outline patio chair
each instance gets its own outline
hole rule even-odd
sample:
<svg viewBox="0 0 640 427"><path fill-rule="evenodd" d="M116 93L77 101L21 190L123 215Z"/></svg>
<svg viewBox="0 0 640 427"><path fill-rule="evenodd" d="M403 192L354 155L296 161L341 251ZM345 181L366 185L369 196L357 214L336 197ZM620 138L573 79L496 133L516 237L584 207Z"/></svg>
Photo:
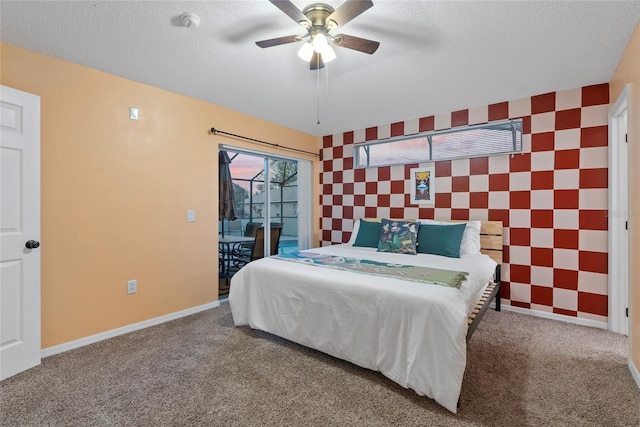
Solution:
<svg viewBox="0 0 640 427"><path fill-rule="evenodd" d="M235 244L231 255L235 258L245 257L250 255L253 244L253 242L245 242L243 243ZM263 225L257 222L248 222L245 227L244 236L247 237L255 237L257 229Z"/></svg>
<svg viewBox="0 0 640 427"><path fill-rule="evenodd" d="M240 268L250 262L264 257L264 227L260 226L256 231L254 243L253 243L249 254L239 254L238 256L234 256L233 263L235 267ZM270 227L270 252L272 256L278 253L279 242L282 230L282 226L276 226L278 225Z"/></svg>

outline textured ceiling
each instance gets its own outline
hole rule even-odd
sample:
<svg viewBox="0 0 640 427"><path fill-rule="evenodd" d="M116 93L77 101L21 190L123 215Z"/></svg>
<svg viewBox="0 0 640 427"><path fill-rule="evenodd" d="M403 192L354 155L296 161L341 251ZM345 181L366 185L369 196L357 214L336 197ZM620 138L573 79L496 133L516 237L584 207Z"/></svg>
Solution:
<svg viewBox="0 0 640 427"><path fill-rule="evenodd" d="M382 45L373 56L337 47L337 58L318 74L296 56L299 43L261 49L253 41L288 35L304 33L304 29L267 1L132 1L21 1L0 3L0 39L4 42L203 100L308 133L321 136L554 91L609 81L629 38L640 19L640 2L487 2L387 1L374 0L374 7L332 33L343 33L379 41ZM202 22L196 30L180 26L179 15L190 11L200 16ZM301 9L311 2L292 1ZM343 1L326 0L336 9ZM227 130L213 118L210 125Z"/></svg>

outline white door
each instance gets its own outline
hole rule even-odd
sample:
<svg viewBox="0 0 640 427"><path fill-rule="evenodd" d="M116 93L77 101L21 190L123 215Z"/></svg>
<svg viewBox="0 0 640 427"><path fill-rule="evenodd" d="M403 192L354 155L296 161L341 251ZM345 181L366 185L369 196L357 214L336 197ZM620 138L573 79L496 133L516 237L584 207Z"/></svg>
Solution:
<svg viewBox="0 0 640 427"><path fill-rule="evenodd" d="M608 270L609 290L609 329L613 332L628 335L629 331L629 320L627 316L627 309L629 302L629 257L630 253L628 236L629 214L628 194L629 182L629 166L627 137L628 127L628 110L629 86L627 85L611 109L609 115L609 200L608 222L609 232L609 266Z"/></svg>
<svg viewBox="0 0 640 427"><path fill-rule="evenodd" d="M630 256L628 233L629 214L628 189L629 185L628 170L628 129L627 125L628 111L626 108L620 119L620 125L621 129L624 133L624 143L621 136L619 143L620 147L621 157L619 165L619 170L621 185L620 196L621 202L620 211L625 213L622 218L625 221L624 232L621 231L620 237L621 259L619 272L620 276L621 316L620 333L628 336L629 332L629 320L628 316L629 298L629 254Z"/></svg>
<svg viewBox="0 0 640 427"><path fill-rule="evenodd" d="M39 236L40 232L40 97L0 85L0 379L7 378L39 364L41 359L40 262Z"/></svg>

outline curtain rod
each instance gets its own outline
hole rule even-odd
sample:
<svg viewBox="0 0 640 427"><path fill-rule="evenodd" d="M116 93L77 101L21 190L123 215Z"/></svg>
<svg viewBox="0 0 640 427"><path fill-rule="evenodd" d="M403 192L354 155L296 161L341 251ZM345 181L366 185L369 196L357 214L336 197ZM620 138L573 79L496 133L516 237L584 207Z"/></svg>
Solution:
<svg viewBox="0 0 640 427"><path fill-rule="evenodd" d="M211 128L210 130L213 135L222 134L242 139L256 143L265 144L263 145L268 145L274 148L279 148L299 152L311 155L316 157L320 157L320 154L300 149L285 146L274 143L264 141L256 139L235 134L219 130L215 128Z"/></svg>

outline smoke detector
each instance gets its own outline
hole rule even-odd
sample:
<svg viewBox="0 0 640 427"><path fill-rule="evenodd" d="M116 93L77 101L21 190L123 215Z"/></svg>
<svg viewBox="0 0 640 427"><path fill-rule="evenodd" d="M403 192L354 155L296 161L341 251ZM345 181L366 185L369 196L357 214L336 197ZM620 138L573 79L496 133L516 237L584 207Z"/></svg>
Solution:
<svg viewBox="0 0 640 427"><path fill-rule="evenodd" d="M184 26L191 29L195 29L199 26L200 22L200 19L196 14L188 12L186 12L181 15L181 21Z"/></svg>

